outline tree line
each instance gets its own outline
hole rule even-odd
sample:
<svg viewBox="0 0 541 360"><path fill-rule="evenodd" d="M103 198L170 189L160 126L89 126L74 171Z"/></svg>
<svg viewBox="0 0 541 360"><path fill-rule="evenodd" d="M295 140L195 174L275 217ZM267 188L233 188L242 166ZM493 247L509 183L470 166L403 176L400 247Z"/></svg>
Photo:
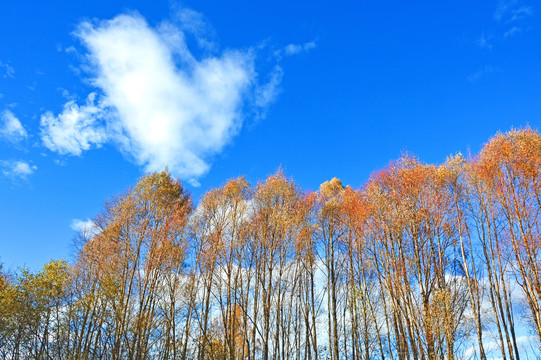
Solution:
<svg viewBox="0 0 541 360"><path fill-rule="evenodd" d="M439 165L426 164L407 154L372 175L361 189L352 189L335 178L322 184L317 192L304 192L280 170L252 187L242 176L204 194L196 206L184 186L166 171L144 175L133 188L107 201L102 212L93 219L94 225L78 233L76 257L70 261L51 261L36 273L24 269L13 272L0 270L0 357L8 359L219 359L307 360L386 359L394 360L499 358L515 360L525 357L521 347L519 323L527 323L531 352L541 353L541 243L540 230L541 192L541 135L529 128L496 134L477 155L467 159L458 153Z"/></svg>

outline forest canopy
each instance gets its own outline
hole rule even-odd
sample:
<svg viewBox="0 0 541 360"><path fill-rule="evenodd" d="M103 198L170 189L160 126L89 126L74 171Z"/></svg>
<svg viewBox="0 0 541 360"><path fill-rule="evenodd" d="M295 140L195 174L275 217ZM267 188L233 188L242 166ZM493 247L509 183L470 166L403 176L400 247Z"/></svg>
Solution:
<svg viewBox="0 0 541 360"><path fill-rule="evenodd" d="M541 137L537 130L527 128L495 134L476 156L452 155L439 165L427 164L408 154L373 174L360 189L354 189L335 178L323 183L317 192L305 192L280 170L253 186L244 177L228 180L221 187L207 191L197 204L179 181L167 171L147 174L124 193L108 200L91 225L77 235L77 252L73 259L52 260L36 273L23 269L12 272L0 269L0 357L7 359L304 359L459 359L499 357L514 360L541 351Z"/></svg>

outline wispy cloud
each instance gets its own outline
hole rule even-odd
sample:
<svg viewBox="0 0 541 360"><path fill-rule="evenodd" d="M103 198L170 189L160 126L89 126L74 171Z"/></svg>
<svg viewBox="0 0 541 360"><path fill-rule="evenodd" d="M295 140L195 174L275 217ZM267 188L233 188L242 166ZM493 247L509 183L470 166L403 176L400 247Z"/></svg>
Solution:
<svg viewBox="0 0 541 360"><path fill-rule="evenodd" d="M510 21L516 21L530 17L534 14L533 8L530 6L522 6L518 8L513 10L512 9Z"/></svg>
<svg viewBox="0 0 541 360"><path fill-rule="evenodd" d="M315 49L317 45L315 41L311 41L301 44L297 44L291 43L279 49L274 51L274 55L279 61L285 56L291 56L295 55Z"/></svg>
<svg viewBox="0 0 541 360"><path fill-rule="evenodd" d="M493 15L494 20L499 21L501 21L504 17L510 10L510 9L516 5L516 0L499 0L495 11Z"/></svg>
<svg viewBox="0 0 541 360"><path fill-rule="evenodd" d="M503 34L503 38L504 40L508 38L519 34L523 32L525 19L527 19L535 15L535 13L533 5L524 4L524 2L519 0L500 0L494 13L493 18L496 22L499 28L499 34Z"/></svg>
<svg viewBox="0 0 541 360"><path fill-rule="evenodd" d="M495 20L497 30L495 35L495 40L504 40L522 33L525 28L525 20L535 15L534 6L524 3L529 1L511 0L500 0L493 15L493 19ZM479 47L492 49L491 38L485 38L483 34L478 42Z"/></svg>
<svg viewBox="0 0 541 360"><path fill-rule="evenodd" d="M500 72L501 70L498 68L490 65L486 65L474 73L471 74L467 76L468 81L472 83L475 83L482 79L485 76L492 73Z"/></svg>
<svg viewBox="0 0 541 360"><path fill-rule="evenodd" d="M302 44L289 44L285 46L284 51L286 55L293 55L316 48L316 43L313 41L312 41Z"/></svg>
<svg viewBox="0 0 541 360"><path fill-rule="evenodd" d="M174 24L173 29L180 29L182 32L182 36L189 34L193 36L200 47L206 50L217 50L218 46L215 42L216 35L213 27L203 14L188 8L181 7L177 7L174 13ZM165 26L162 23L162 28Z"/></svg>
<svg viewBox="0 0 541 360"><path fill-rule="evenodd" d="M533 5L523 4L529 1L511 0L500 0L493 15L494 20L501 22L510 22L519 20L530 17L534 15L534 9Z"/></svg>
<svg viewBox="0 0 541 360"><path fill-rule="evenodd" d="M254 62L255 54L253 50L227 50L220 54L206 55L199 59L189 50L186 40L188 33L201 41L200 46L207 46L204 18L194 11L180 12L175 22L165 22L156 27L150 27L143 17L137 14L121 15L111 20L81 23L76 34L86 48L93 83L100 95L89 99L83 106L72 101L68 102L60 114L45 113L41 119L41 133L43 142L49 149L60 153L78 155L83 151L107 142L113 143L130 158L150 171L161 170L166 166L177 176L193 182L209 170L209 159L224 148L238 132L243 122L243 109L247 106L267 107L274 96L257 96L257 93L272 94L281 77L271 77L268 84L259 84Z"/></svg>
<svg viewBox="0 0 541 360"><path fill-rule="evenodd" d="M15 71L13 67L8 64L4 63L1 60L0 62L0 69L3 73L4 74L0 74L5 78L14 78Z"/></svg>
<svg viewBox="0 0 541 360"><path fill-rule="evenodd" d="M262 109L266 109L267 105L275 101L280 91L279 86L282 80L283 75L283 71L282 66L276 65L273 71L271 72L269 81L264 85L257 88L255 92L255 103L258 108Z"/></svg>
<svg viewBox="0 0 541 360"><path fill-rule="evenodd" d="M479 38L478 37L477 44L480 48L485 49L492 50L492 36L490 35L482 34Z"/></svg>
<svg viewBox="0 0 541 360"><path fill-rule="evenodd" d="M16 143L28 137L28 133L22 125L18 118L9 110L4 110L0 115L0 137L9 142Z"/></svg>
<svg viewBox="0 0 541 360"><path fill-rule="evenodd" d="M523 30L519 27L514 26L504 33L504 39L506 39L509 37L511 37L521 33L522 31Z"/></svg>
<svg viewBox="0 0 541 360"><path fill-rule="evenodd" d="M0 161L0 168L3 175L7 177L15 180L20 179L25 179L37 170L37 166L31 164L25 161L21 160L16 161L15 159L11 161Z"/></svg>

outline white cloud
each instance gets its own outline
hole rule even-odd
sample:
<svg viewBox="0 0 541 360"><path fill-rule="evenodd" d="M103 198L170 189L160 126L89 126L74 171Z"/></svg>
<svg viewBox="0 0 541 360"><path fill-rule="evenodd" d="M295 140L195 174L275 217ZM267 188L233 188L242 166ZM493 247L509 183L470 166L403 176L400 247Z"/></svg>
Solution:
<svg viewBox="0 0 541 360"><path fill-rule="evenodd" d="M185 12L178 15L181 25L165 22L153 29L140 15L121 15L111 20L94 23L85 22L80 25L77 34L87 50L92 73L92 84L99 88L101 96L97 105L91 100L81 107L72 101L68 102L60 115L56 116L49 112L42 116L42 140L49 149L62 153L78 155L83 151L108 141L114 143L129 157L149 171L161 170L167 166L173 174L187 180L194 181L209 170L209 157L223 150L242 126L244 106L266 106L269 102L260 99L249 104L261 91L268 95L272 92L269 84L263 85L268 91L260 90L257 81L258 75L254 68L255 54L250 50L229 50L217 55L210 55L198 60L188 48L185 35L188 30L198 39L204 40L203 30L207 25L196 12ZM270 81L275 83L280 79L271 77Z"/></svg>
<svg viewBox="0 0 541 360"><path fill-rule="evenodd" d="M0 161L0 167L2 170L2 174L7 177L14 179L25 179L37 170L37 166L32 165L25 161L20 160L18 161Z"/></svg>
<svg viewBox="0 0 541 360"><path fill-rule="evenodd" d="M0 69L3 69L4 72L3 77L6 78L14 78L15 71L13 67L7 64L0 61Z"/></svg>
<svg viewBox="0 0 541 360"><path fill-rule="evenodd" d="M24 128L19 120L12 112L8 110L4 110L0 115L0 138L4 138L8 141L15 143L20 141L27 137L28 135L27 131Z"/></svg>
<svg viewBox="0 0 541 360"><path fill-rule="evenodd" d="M299 54L305 52L309 51L317 47L316 43L315 41L311 41L303 44L295 44L291 43L282 48L278 49L279 50L274 51L274 56L279 60L281 60L283 56L291 56Z"/></svg>
<svg viewBox="0 0 541 360"><path fill-rule="evenodd" d="M484 336L485 340L483 343L483 347L485 351L487 356L491 359L502 359L494 356L501 355L501 346L499 340L494 340L497 339L497 335L494 330L490 331L486 331L489 329L484 329L485 331ZM524 335L522 336L517 336L516 340L517 346L521 354L521 356L525 354L527 359L532 343L535 343L536 339L536 335ZM463 355L465 359L478 357L478 343L476 342L466 349Z"/></svg>
<svg viewBox="0 0 541 360"><path fill-rule="evenodd" d="M70 225L71 229L77 232L80 232L84 234L88 237L92 237L99 233L99 231L96 225L93 221L89 219L83 220L77 219L73 219Z"/></svg>
<svg viewBox="0 0 541 360"><path fill-rule="evenodd" d="M99 119L105 115L101 105L95 105L95 93L91 93L88 97L85 105L79 106L72 100L65 104L62 113L56 116L49 112L42 115L40 123L41 131L41 137L44 145L52 151L55 151L61 154L80 155L83 150L89 150L94 144L97 148L107 140L105 127L101 125Z"/></svg>
<svg viewBox="0 0 541 360"><path fill-rule="evenodd" d="M313 41L311 41L303 44L288 44L284 49L285 54L288 55L294 55L304 51L308 51L315 48L317 44Z"/></svg>

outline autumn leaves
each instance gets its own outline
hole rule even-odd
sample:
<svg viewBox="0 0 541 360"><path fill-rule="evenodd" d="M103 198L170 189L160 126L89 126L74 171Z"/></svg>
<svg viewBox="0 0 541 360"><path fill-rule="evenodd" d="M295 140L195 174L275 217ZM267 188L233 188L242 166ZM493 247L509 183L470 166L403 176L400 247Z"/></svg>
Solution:
<svg viewBox="0 0 541 360"><path fill-rule="evenodd" d="M132 189L108 202L103 212L95 218L96 232L81 236L81 245L74 263L52 262L36 275L25 271L0 276L0 354L5 358L144 359L358 359L381 358L414 359L459 358L476 353L482 360L492 355L518 360L521 355L516 307L521 300L538 347L541 343L541 259L539 217L541 209L541 137L535 130L522 129L494 136L472 160L457 154L436 167L406 155L370 177L361 190L346 187L336 178L322 184L318 192L305 193L280 171L253 187L242 176L206 193L196 207L180 183L165 172L146 175Z"/></svg>

